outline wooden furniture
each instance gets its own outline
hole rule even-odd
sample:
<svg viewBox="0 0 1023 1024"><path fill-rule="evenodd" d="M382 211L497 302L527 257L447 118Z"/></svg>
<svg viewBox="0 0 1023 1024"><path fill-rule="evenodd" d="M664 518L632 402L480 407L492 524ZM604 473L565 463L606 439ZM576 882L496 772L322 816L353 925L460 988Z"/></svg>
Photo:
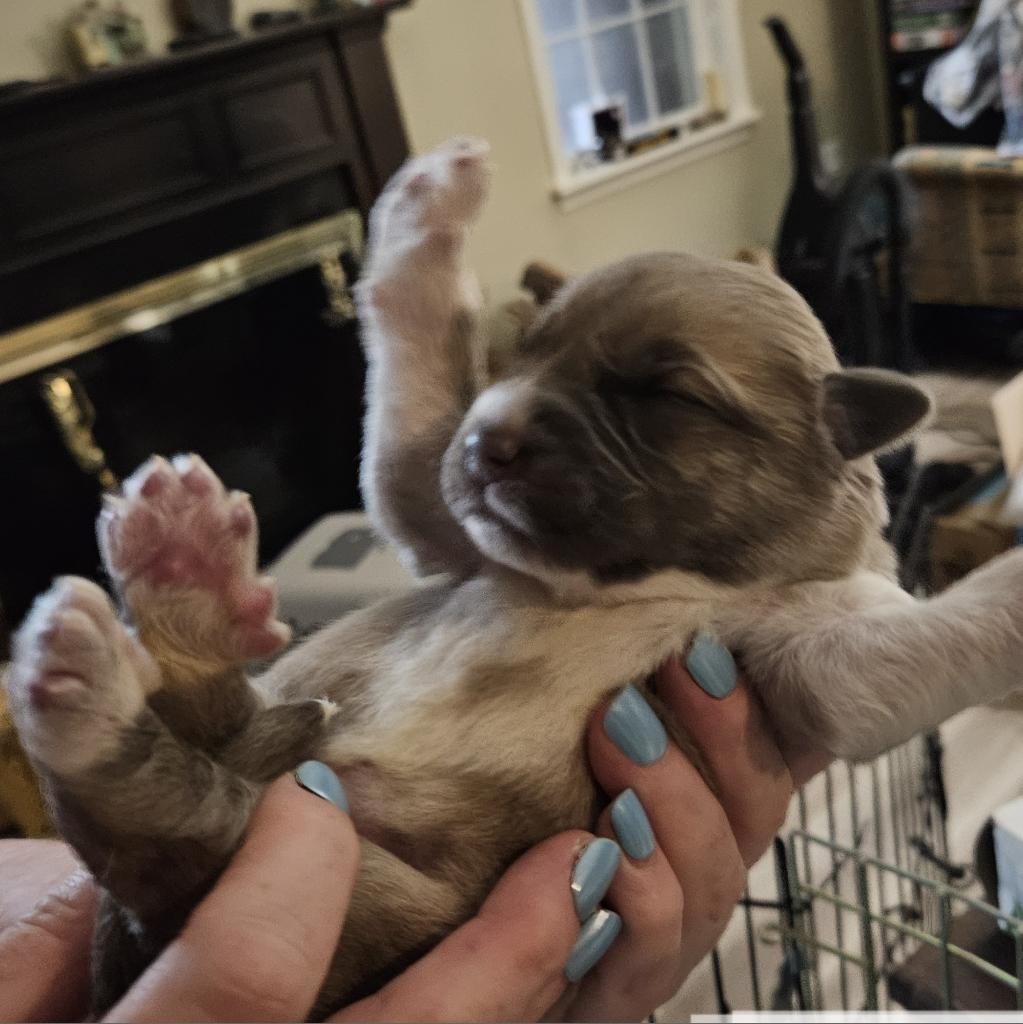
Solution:
<svg viewBox="0 0 1023 1024"><path fill-rule="evenodd" d="M384 52L382 34L389 13L410 0L386 0L373 6L264 31L241 39L103 72L73 84L47 84L5 91L0 99L0 332L353 205L365 214L382 185L407 155L407 143Z"/></svg>

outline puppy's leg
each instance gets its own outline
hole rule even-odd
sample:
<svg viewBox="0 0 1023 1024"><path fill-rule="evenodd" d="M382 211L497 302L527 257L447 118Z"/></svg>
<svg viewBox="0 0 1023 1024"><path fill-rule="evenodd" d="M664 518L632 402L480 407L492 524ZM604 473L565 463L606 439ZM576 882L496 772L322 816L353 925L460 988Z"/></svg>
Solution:
<svg viewBox="0 0 1023 1024"><path fill-rule="evenodd" d="M855 760L870 758L905 741L921 730L932 728L960 710L1003 697L1023 684L1023 551L1015 551L1001 557L929 601L916 601L885 578L865 573L844 581L815 583L796 588L780 600L750 607L741 624L724 625L721 638L741 652L779 730L789 741Z"/></svg>
<svg viewBox="0 0 1023 1024"><path fill-rule="evenodd" d="M369 258L359 290L359 309L369 367L366 443L362 464L362 493L377 527L396 544L417 571L469 573L480 557L446 507L439 489L440 460L482 380L483 353L474 346L480 302L478 285L462 264L466 233L485 199L488 176L485 143L462 138L409 163L395 176L372 213Z"/></svg>
<svg viewBox="0 0 1023 1024"><path fill-rule="evenodd" d="M314 1021L354 1000L371 994L392 979L471 915L479 901L477 887L465 880L464 884L427 875L366 839L360 839L360 870L345 922L343 936L311 1016Z"/></svg>
<svg viewBox="0 0 1023 1024"><path fill-rule="evenodd" d="M256 574L256 523L247 495L228 492L200 458L189 454L172 460L152 459L125 483L123 497L108 499L97 528L105 563L140 640L160 668L161 681L148 700L176 735L249 778L264 782L314 754L333 710L329 702L313 700L267 707L261 694L250 685L243 671L249 661L275 653L289 640L289 629L275 618L274 581Z"/></svg>
<svg viewBox="0 0 1023 1024"><path fill-rule="evenodd" d="M37 601L14 641L14 657L5 681L11 712L22 742L42 782L58 827L99 881L124 907L145 921L189 905L203 893L238 842L259 789L177 739L147 704L147 697L160 682L158 665L117 619L108 597L90 581L68 578Z"/></svg>
<svg viewBox="0 0 1023 1024"><path fill-rule="evenodd" d="M14 657L5 682L11 711L22 742L37 772L57 827L104 889L94 942L92 1011L98 1016L112 1005L165 944L177 933L192 907L208 891L240 841L260 788L178 739L146 702L162 683L158 664L118 620L104 591L86 580L64 579L36 603L14 641Z"/></svg>

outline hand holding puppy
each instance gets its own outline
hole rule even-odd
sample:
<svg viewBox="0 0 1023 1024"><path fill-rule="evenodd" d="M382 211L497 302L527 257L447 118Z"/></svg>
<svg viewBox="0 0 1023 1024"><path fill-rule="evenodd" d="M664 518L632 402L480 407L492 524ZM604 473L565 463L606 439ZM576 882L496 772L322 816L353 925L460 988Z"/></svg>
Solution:
<svg viewBox="0 0 1023 1024"><path fill-rule="evenodd" d="M634 690L628 688L594 714L587 737L594 775L612 800L598 822L597 837L618 842L623 855L580 881L580 850L594 842L583 832L562 833L532 849L505 874L475 917L380 992L341 1011L333 1020L434 1020L537 1019L548 1013L563 1019L638 1019L668 999L717 941L745 884L745 870L765 851L783 818L794 788L825 766L816 756L785 759L760 708L724 650L702 641L688 658L692 676L674 659L661 668L656 689L660 698L687 726L716 786L716 797ZM115 1020L305 1019L337 942L358 864L358 843L349 818L327 800L316 799L287 776L271 786L254 816L246 843L183 931L110 1014ZM23 881L10 892L0 920L0 1019L71 1019L85 1007L87 950L95 904L93 886L58 843L0 843L0 860ZM571 884L585 890L592 927L581 926ZM581 983L569 987L565 970Z"/></svg>

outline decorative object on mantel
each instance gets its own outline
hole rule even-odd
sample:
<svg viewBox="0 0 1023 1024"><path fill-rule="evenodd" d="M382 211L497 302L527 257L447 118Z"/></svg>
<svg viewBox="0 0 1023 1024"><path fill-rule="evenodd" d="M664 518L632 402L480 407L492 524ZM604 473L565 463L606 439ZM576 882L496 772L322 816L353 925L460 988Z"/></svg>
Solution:
<svg viewBox="0 0 1023 1024"><path fill-rule="evenodd" d="M141 19L128 11L120 0L109 7L105 7L97 0L87 0L71 14L68 23L68 33L77 62L87 72L145 58L149 53L145 30Z"/></svg>
<svg viewBox="0 0 1023 1024"><path fill-rule="evenodd" d="M182 34L169 43L171 50L188 49L230 39L239 35L233 26L233 0L172 0L171 7L174 18Z"/></svg>
<svg viewBox="0 0 1023 1024"><path fill-rule="evenodd" d="M130 13L119 0L113 6L106 18L107 34L113 41L122 59L126 61L139 60L149 56L148 41L142 19L137 15Z"/></svg>

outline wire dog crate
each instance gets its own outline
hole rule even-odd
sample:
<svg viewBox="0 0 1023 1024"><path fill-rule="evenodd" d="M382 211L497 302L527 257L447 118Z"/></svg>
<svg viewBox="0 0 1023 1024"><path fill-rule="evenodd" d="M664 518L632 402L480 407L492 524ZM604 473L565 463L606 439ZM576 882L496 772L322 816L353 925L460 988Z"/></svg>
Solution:
<svg viewBox="0 0 1023 1024"><path fill-rule="evenodd" d="M1023 1009L1023 920L1005 915L979 897L974 871L949 861L941 739L930 733L864 766L837 764L800 791L785 832L775 842L773 853L752 871L748 891L712 962L714 993L718 1013L747 1009L780 1011L861 1010Z"/></svg>

